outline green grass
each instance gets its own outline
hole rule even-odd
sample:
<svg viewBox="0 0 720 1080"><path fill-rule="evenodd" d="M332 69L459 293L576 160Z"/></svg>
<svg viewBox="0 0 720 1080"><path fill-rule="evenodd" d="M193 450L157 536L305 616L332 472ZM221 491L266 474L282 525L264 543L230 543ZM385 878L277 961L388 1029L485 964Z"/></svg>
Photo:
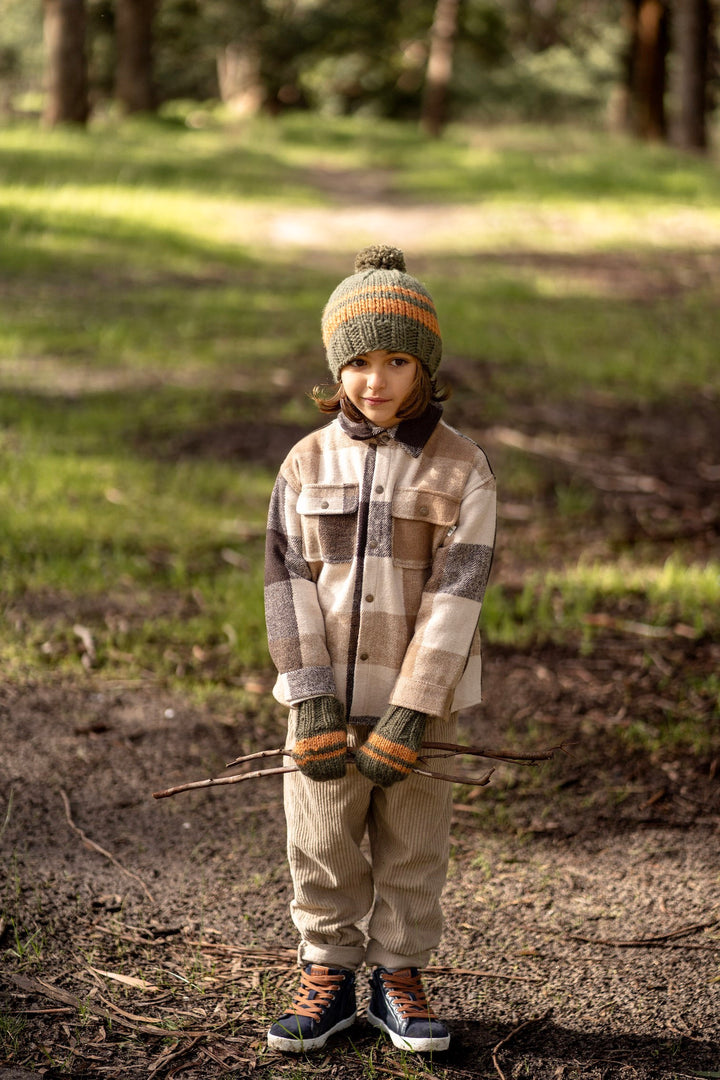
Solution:
<svg viewBox="0 0 720 1080"><path fill-rule="evenodd" d="M0 1050L5 1058L11 1060L13 1055L19 1052L21 1048L21 1040L26 1027L26 1022L23 1017L0 1013Z"/></svg>
<svg viewBox="0 0 720 1080"><path fill-rule="evenodd" d="M480 423L508 422L518 394L566 402L591 391L623 400L661 400L714 386L717 379L713 259L720 237L720 175L713 162L571 129L454 129L438 144L408 126L373 120L296 117L232 126L215 121L198 131L170 119L42 133L24 124L0 129L0 462L1 659L8 676L87 663L108 673L151 673L196 684L237 683L268 664L262 617L262 537L267 500L280 453L264 452L271 428L290 445L298 429L320 422L305 393L326 375L318 334L321 306L368 236L364 218L336 228L323 214L353 201L354 177L369 178L392 198L399 214L429 203L435 208L407 245L410 266L430 284L442 316L448 363L464 373L458 400L472 401ZM526 644L549 637L586 638L596 632L588 618L626 594L639 599L628 618L669 629L680 622L699 635L717 630L717 564L659 557L643 562L568 565L553 575L529 574L519 592L495 586L487 599L486 633L491 640ZM543 482L540 469L508 462L504 498L532 496ZM563 518L581 519L594 502L588 487L571 483L557 492ZM226 454L216 436L224 430L255 432L255 440ZM301 226L306 245L284 244L282 228ZM92 657L75 627L91 633Z"/></svg>
<svg viewBox="0 0 720 1080"><path fill-rule="evenodd" d="M561 570L548 569L527 573L522 589L513 591L496 584L489 589L484 611L484 621L489 639L508 644L571 640L587 641L605 627L638 634L649 639L671 637L697 638L717 633L720 628L720 562L689 563L678 557L671 557L663 563L640 563L626 557L611 563L581 562L564 566Z"/></svg>

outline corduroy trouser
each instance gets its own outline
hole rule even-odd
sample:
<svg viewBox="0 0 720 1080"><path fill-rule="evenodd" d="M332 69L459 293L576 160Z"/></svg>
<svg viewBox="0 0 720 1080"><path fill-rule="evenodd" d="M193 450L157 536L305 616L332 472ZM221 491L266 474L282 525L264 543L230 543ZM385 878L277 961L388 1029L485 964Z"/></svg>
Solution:
<svg viewBox="0 0 720 1080"><path fill-rule="evenodd" d="M364 963L392 968L425 967L441 936L443 922L440 901L447 874L453 786L448 782L414 774L386 789L375 786L349 764L345 778L317 783L298 772L284 775L284 789L288 858L294 886L291 914L300 935L299 962L355 969ZM424 739L439 742L456 742L456 716L446 720L430 718ZM351 749L367 738L370 728L351 726L347 743ZM429 763L434 772L453 773L453 758L435 758ZM287 747L294 745L295 711L290 711ZM368 846L362 844L367 830Z"/></svg>

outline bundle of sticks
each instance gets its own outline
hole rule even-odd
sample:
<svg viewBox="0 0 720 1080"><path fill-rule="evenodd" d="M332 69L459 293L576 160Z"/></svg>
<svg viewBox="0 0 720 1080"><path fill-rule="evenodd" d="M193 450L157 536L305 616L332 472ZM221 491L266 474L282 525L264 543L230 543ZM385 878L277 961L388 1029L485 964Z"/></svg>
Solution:
<svg viewBox="0 0 720 1080"><path fill-rule="evenodd" d="M434 759L461 756L477 757L525 766L533 766L542 761L551 759L557 751L566 752L563 745L523 754L451 743L424 742L413 772L432 779L481 787L488 784L495 770L491 768L480 777L440 773L432 769L430 764ZM248 780L298 771L296 765L283 766L238 773L185 783L152 793L155 799L166 798L187 791L240 783ZM226 770L256 760L293 756L290 749L284 747L257 752L236 758L225 766ZM353 752L348 750L348 762L353 760Z"/></svg>

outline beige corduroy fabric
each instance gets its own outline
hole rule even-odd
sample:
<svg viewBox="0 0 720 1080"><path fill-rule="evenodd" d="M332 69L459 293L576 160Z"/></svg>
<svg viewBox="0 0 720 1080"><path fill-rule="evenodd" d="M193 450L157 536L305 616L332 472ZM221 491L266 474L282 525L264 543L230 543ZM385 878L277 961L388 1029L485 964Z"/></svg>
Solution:
<svg viewBox="0 0 720 1080"><path fill-rule="evenodd" d="M391 968L425 967L440 938L443 922L440 900L447 873L453 785L414 774L388 789L376 788L350 764L344 778L318 784L299 773L287 774L284 785L288 856L296 895L291 905L292 918L301 936L299 962L355 969L363 963ZM454 715L448 719L430 718L425 739L446 742L456 740L456 720ZM368 727L353 727L347 738L351 749L368 737ZM433 771L452 773L454 758L434 759ZM287 746L293 747L296 711L291 709Z"/></svg>

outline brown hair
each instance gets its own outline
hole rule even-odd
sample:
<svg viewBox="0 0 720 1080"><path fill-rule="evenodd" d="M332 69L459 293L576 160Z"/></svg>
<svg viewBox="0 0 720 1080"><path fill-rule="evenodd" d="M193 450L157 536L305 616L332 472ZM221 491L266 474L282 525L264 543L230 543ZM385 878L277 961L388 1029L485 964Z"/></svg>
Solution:
<svg viewBox="0 0 720 1080"><path fill-rule="evenodd" d="M414 381L408 394L397 413L398 420L413 419L422 415L430 402L442 402L450 397L450 388L443 386L438 386L435 377L431 376L424 365L418 361ZM356 422L362 421L365 417L353 404L347 396L341 381L329 387L315 386L310 396L320 411L327 414L341 412L350 420Z"/></svg>

